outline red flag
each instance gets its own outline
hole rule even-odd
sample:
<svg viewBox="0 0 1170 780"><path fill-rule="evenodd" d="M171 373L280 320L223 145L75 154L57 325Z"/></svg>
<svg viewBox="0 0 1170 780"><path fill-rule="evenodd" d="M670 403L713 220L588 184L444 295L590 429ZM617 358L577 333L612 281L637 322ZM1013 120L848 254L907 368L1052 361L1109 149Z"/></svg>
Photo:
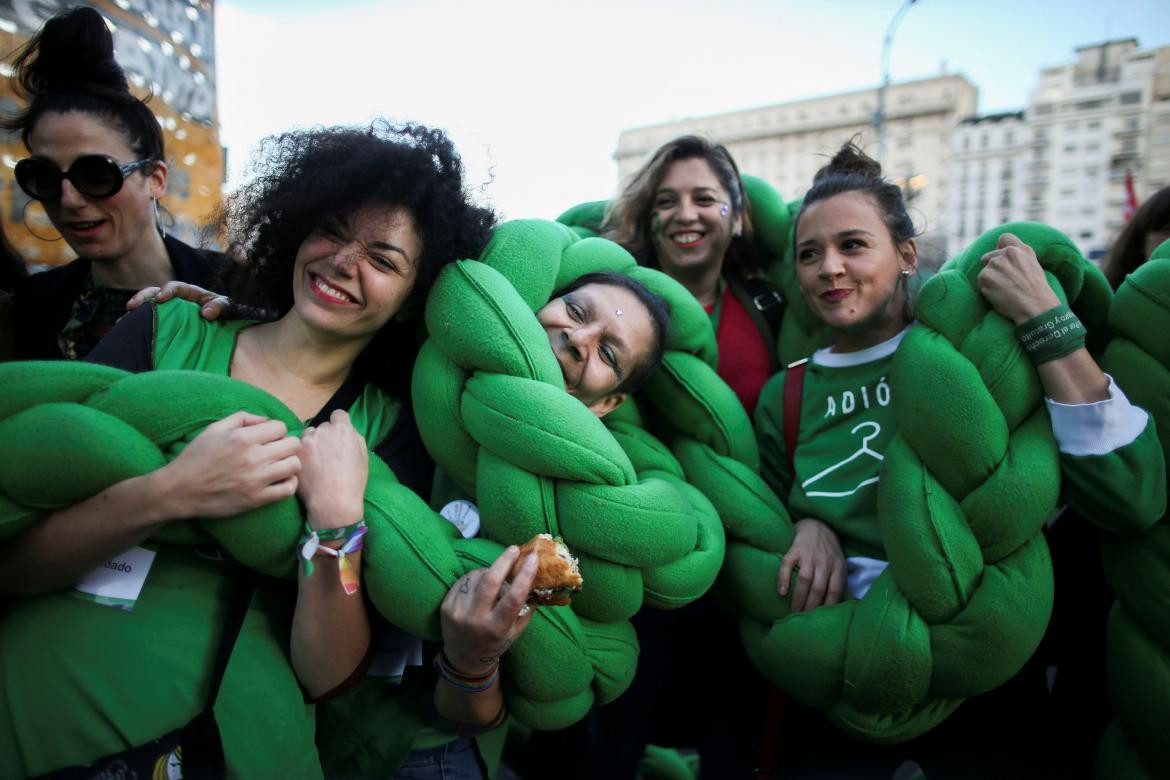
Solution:
<svg viewBox="0 0 1170 780"><path fill-rule="evenodd" d="M1123 215L1125 221L1129 221L1132 218L1138 207L1138 201L1136 195L1134 181L1131 171L1127 170L1125 181L1125 188L1126 194Z"/></svg>

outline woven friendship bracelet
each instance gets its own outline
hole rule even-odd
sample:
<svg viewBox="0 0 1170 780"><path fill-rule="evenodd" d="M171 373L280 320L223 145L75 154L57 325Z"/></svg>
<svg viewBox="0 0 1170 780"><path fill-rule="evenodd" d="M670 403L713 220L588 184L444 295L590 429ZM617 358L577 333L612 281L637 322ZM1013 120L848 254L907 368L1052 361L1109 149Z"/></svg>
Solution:
<svg viewBox="0 0 1170 780"><path fill-rule="evenodd" d="M1033 362L1037 365L1064 357L1085 346L1086 332L1081 322L1065 303L1063 303L1015 327L1015 335Z"/></svg>
<svg viewBox="0 0 1170 780"><path fill-rule="evenodd" d="M363 519L354 524L334 529L313 529L306 521L304 533L298 542L298 557L302 560L306 578L310 577L314 569L311 559L318 553L338 557L339 577L342 585L347 595L353 595L360 587L360 582L346 556L354 552L360 551L364 546L364 537L369 529ZM322 541L333 541L345 538L345 543L339 550L321 545Z"/></svg>

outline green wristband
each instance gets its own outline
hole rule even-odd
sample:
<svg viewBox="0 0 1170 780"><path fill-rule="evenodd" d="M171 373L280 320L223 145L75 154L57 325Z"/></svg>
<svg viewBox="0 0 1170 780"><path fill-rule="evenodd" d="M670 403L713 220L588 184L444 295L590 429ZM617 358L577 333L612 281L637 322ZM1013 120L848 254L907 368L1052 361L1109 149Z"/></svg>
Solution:
<svg viewBox="0 0 1170 780"><path fill-rule="evenodd" d="M1065 303L1055 307L1023 323L1015 328L1015 335L1034 364L1038 365L1064 357L1082 348L1086 339L1086 332L1081 322Z"/></svg>

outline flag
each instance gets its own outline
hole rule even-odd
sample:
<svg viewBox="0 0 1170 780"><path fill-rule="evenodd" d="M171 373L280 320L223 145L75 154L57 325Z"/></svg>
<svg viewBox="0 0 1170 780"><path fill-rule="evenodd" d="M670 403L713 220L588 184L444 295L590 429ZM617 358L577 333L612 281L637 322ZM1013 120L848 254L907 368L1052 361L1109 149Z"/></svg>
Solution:
<svg viewBox="0 0 1170 780"><path fill-rule="evenodd" d="M1128 222L1132 218L1138 207L1133 176L1131 171L1127 170L1125 181L1125 190L1126 192L1123 213L1124 220Z"/></svg>

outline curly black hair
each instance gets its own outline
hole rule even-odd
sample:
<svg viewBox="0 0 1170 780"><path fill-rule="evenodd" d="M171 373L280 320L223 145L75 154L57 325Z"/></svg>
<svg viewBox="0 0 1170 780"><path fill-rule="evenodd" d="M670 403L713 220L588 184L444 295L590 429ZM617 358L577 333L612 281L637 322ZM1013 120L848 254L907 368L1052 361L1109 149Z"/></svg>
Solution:
<svg viewBox="0 0 1170 780"><path fill-rule="evenodd" d="M463 164L451 141L442 130L378 120L367 127L331 127L292 131L264 139L251 164L252 179L226 200L216 222L230 246L238 247L241 263L229 271L228 288L234 301L282 316L293 307L292 274L298 248L311 232L331 217L349 214L375 202L409 210L422 242L415 285L399 316L381 329L359 361L368 378L400 398L408 398L407 383L418 345L416 323L401 313L419 313L428 290L442 267L456 259L477 259L486 244L497 219L493 211L475 203L465 186Z"/></svg>

